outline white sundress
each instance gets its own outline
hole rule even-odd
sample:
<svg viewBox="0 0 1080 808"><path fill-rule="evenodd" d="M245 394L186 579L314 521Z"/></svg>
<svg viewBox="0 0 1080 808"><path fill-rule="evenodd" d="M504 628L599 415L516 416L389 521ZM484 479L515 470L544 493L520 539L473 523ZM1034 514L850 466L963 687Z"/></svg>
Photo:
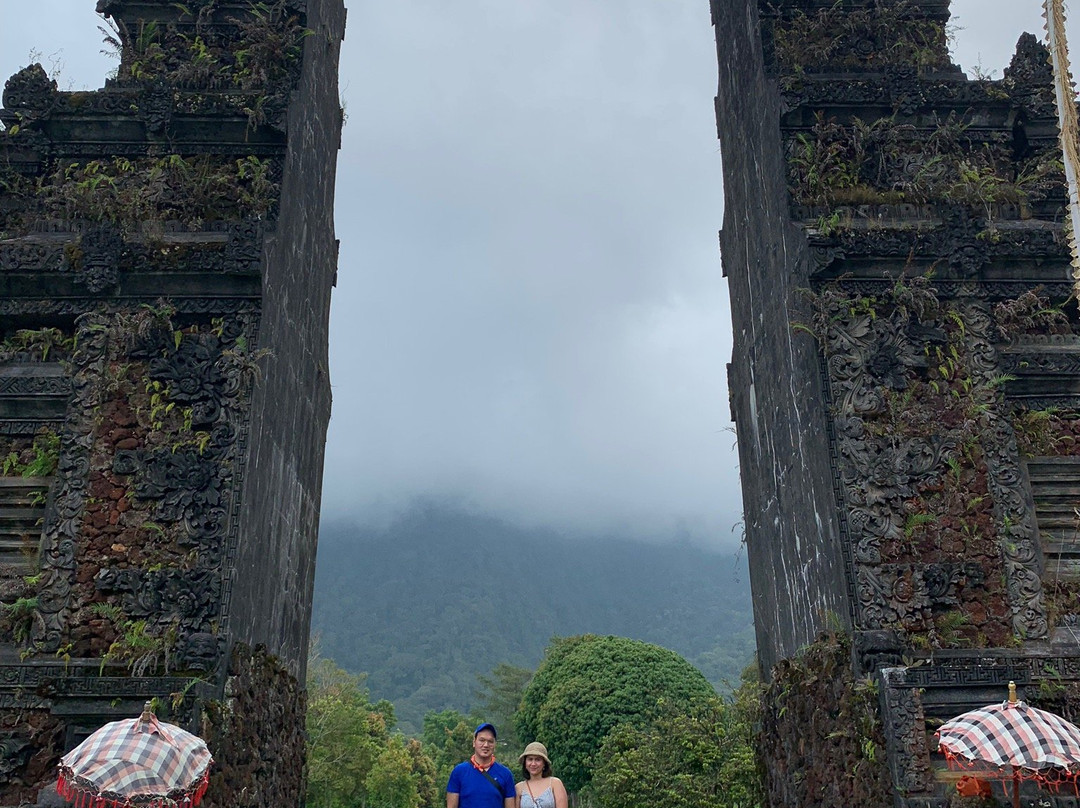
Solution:
<svg viewBox="0 0 1080 808"><path fill-rule="evenodd" d="M555 797L552 789L550 786L534 800L532 796L527 789L523 790L521 797L521 808L555 808Z"/></svg>

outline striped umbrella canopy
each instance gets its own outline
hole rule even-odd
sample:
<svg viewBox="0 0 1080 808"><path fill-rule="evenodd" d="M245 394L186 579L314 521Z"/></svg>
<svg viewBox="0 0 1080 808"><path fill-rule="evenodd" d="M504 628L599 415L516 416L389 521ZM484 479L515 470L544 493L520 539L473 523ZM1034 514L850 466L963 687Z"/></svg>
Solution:
<svg viewBox="0 0 1080 808"><path fill-rule="evenodd" d="M148 703L140 718L114 721L97 730L61 759L57 790L62 797L75 803L76 808L195 808L206 791L212 758L204 740L176 726L157 720Z"/></svg>
<svg viewBox="0 0 1080 808"><path fill-rule="evenodd" d="M1013 803L1019 805L1019 783L1021 779L1032 779L1055 787L1067 783L1075 787L1080 771L1080 728L1056 715L1030 706L1016 699L1015 682L1009 682L1009 700L962 714L942 725L937 732L939 748L950 764L963 768L974 769L1013 781Z"/></svg>

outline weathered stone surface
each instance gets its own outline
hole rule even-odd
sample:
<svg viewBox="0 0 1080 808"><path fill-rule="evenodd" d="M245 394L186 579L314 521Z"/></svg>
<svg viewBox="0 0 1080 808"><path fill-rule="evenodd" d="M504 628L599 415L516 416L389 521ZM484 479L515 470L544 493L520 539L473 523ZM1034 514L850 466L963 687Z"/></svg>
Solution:
<svg viewBox="0 0 1080 808"><path fill-rule="evenodd" d="M143 0L99 3L119 31L120 70L100 92L61 93L37 65L8 81L0 117L10 129L0 134L0 438L6 480L31 476L34 485L0 487L0 525L33 525L33 536L0 534L0 551L33 561L23 569L4 556L0 579L0 806L30 803L50 784L59 756L105 721L137 714L147 699L159 699L159 715L209 735L216 760L210 805L297 806L304 786L303 692L324 444L331 400L326 366L327 319L337 257L332 221L335 166L342 120L335 75L346 14L340 0L192 3ZM205 50L194 60L190 43L198 37Z"/></svg>
<svg viewBox="0 0 1080 808"><path fill-rule="evenodd" d="M1071 687L1080 677L1077 602L1080 585L1074 492L1080 490L1080 400L1074 344L1080 331L1062 229L1064 188L1045 50L1032 36L1021 36L1016 56L1001 81L969 80L949 60L944 37L948 3L871 0L840 3L713 0L720 70L717 116L725 173L724 269L730 280L736 345L730 375L739 449L760 659L767 677L786 682L803 664L796 652L828 626L854 632L848 664L822 664L807 673L828 693L856 675L879 690L891 805L944 806L950 791L930 760L926 730L962 711L1003 698L1010 678L1031 689L1046 674ZM783 773L809 767L800 779L770 778L770 805L795 807L831 793L834 804L867 804L850 779L851 765L815 764L829 755L813 746L822 737L847 737L853 729L843 715L777 707L784 691L774 689L767 705L770 763Z"/></svg>

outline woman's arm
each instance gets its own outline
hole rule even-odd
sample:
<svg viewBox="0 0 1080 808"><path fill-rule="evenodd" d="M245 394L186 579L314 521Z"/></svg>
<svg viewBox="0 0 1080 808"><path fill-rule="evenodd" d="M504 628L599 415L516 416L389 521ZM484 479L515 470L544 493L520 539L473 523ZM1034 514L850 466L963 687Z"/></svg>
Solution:
<svg viewBox="0 0 1080 808"><path fill-rule="evenodd" d="M561 780L556 777L552 777L552 789L555 799L555 808L568 808L568 797L567 792Z"/></svg>

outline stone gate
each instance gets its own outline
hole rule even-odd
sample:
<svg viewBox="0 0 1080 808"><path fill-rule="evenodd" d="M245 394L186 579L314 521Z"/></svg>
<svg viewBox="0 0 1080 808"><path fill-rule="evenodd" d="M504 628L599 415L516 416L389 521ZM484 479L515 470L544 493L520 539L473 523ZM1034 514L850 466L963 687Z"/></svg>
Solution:
<svg viewBox="0 0 1080 808"><path fill-rule="evenodd" d="M37 64L12 76L4 86L0 151L0 806L32 805L52 788L58 757L105 721L134 716L153 698L158 714L206 737L216 760L206 804L213 806L300 806L303 792L305 671L325 435L330 409L326 327L338 253L332 223L335 166L342 121L336 70L346 14L340 0L98 0L119 59L118 72L97 92L62 92Z"/></svg>
<svg viewBox="0 0 1080 808"><path fill-rule="evenodd" d="M935 753L934 731L941 722L965 710L1005 699L1009 680L1017 681L1023 697L1075 720L1080 714L1080 330L1064 225L1067 201L1048 52L1032 34L1023 34L1001 80L970 79L951 61L947 46L948 0L712 0L721 76L716 109L723 161L726 206L720 249L731 292L735 339L729 377L737 429L759 653L771 681L763 722L770 806L946 806L956 778ZM1077 806L1078 797L1031 792L1027 805Z"/></svg>

